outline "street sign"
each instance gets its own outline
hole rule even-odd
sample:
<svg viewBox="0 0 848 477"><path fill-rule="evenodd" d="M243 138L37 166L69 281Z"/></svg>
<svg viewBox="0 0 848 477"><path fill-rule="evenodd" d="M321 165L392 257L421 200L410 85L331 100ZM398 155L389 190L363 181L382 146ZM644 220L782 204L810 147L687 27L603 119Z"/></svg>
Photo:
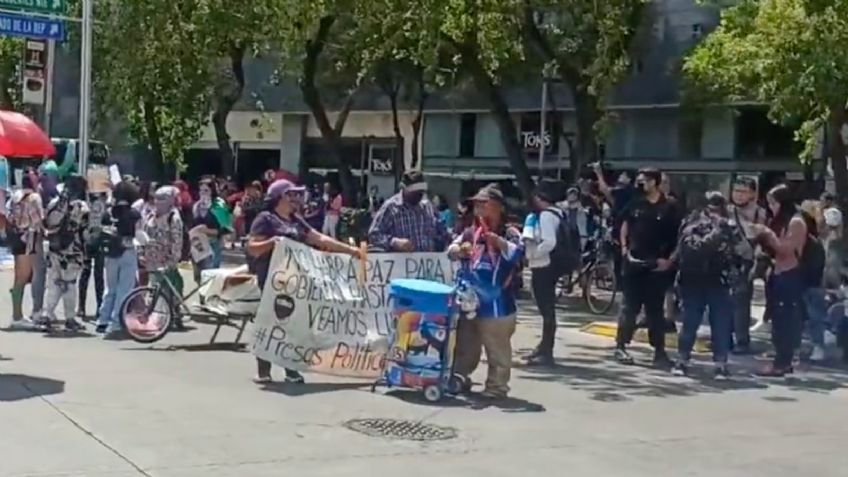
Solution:
<svg viewBox="0 0 848 477"><path fill-rule="evenodd" d="M63 21L46 19L21 16L12 14L0 13L0 35L16 36L28 38L41 39L64 40L65 32Z"/></svg>
<svg viewBox="0 0 848 477"><path fill-rule="evenodd" d="M0 0L0 8L43 13L54 14L64 14L66 9L66 0Z"/></svg>

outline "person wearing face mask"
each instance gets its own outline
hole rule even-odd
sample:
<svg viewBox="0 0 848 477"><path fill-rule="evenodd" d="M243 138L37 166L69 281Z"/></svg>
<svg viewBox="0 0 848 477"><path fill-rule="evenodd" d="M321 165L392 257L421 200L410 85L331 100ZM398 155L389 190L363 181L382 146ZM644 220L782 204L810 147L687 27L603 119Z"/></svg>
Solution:
<svg viewBox="0 0 848 477"><path fill-rule="evenodd" d="M443 224L438 220L431 204L422 202L428 189L423 174L417 171L412 171L405 174L401 183L401 191L386 201L375 216L368 234L369 244L387 252L437 252L438 244L446 244L448 235Z"/></svg>
<svg viewBox="0 0 848 477"><path fill-rule="evenodd" d="M46 209L44 224L46 238L48 243L47 260L46 293L43 319L41 325L43 331L49 332L56 321L55 309L61 299L64 306L65 329L73 332L83 330L84 326L75 320L75 315L78 296L78 284L84 261L86 238L89 228L89 209L85 198L87 181L82 176L72 175L66 182L64 191L57 197L51 200Z"/></svg>
<svg viewBox="0 0 848 477"><path fill-rule="evenodd" d="M742 266L740 272L740 279L736 281L732 295L734 303L734 332L735 344L732 351L737 354L750 354L751 305L754 291L753 281L760 273L755 273L756 256L758 251L755 242L755 236L752 225L764 225L767 218L765 210L757 202L757 183L755 179L748 177L740 177L735 182L732 189L732 203L728 208L728 216L742 232L746 240L738 242L736 254L742 259Z"/></svg>
<svg viewBox="0 0 848 477"><path fill-rule="evenodd" d="M103 217L106 213L107 201L106 194L89 194L89 228L85 250L85 256L78 286L79 294L77 308L77 317L84 321L88 318L86 311L89 281L93 275L96 304L95 312L101 308L104 291L104 256L100 245Z"/></svg>
<svg viewBox="0 0 848 477"><path fill-rule="evenodd" d="M162 271L163 275L173 284L178 294L182 297L183 285L182 277L177 267L182 254L183 238L183 225L177 205L179 190L172 186L167 186L157 189L153 194L153 211L143 222L143 228L148 240L142 252L144 256L144 263L151 272ZM175 321L173 326L177 329L183 328L181 321ZM154 281L160 275L154 275Z"/></svg>
<svg viewBox="0 0 848 477"><path fill-rule="evenodd" d="M131 207L139 196L139 189L131 182L122 182L117 184L113 192L113 201L102 221L103 227L103 243L105 259L106 288L97 323L97 332L105 334L103 339L112 340L123 339L125 335L120 318L120 306L135 284L138 270L138 257L134 239L140 227L140 213Z"/></svg>
<svg viewBox="0 0 848 477"><path fill-rule="evenodd" d="M625 348L632 340L636 327L636 319L643 307L648 328L650 344L654 347L654 365L661 367L669 367L671 363L665 351L665 334L664 299L669 280L667 276L673 265L670 258L677 244L677 237L680 220L673 203L659 190L663 175L656 169L642 169L637 176L637 184L643 193L642 197L632 201L623 215L620 237L622 247L623 267L622 273L624 302L619 321L615 359L623 364L633 364L634 360Z"/></svg>
<svg viewBox="0 0 848 477"><path fill-rule="evenodd" d="M252 224L247 244L248 267L257 277L259 288L264 290L269 273L271 257L277 240L283 237L329 252L348 254L354 256L359 256L359 249L341 242L317 231L307 224L300 214L305 198L305 187L298 186L284 178L272 183L267 190L264 203L265 209L256 218ZM257 358L257 375L253 381L259 384L271 383L271 362ZM303 376L295 370L285 369L286 382L303 383Z"/></svg>
<svg viewBox="0 0 848 477"><path fill-rule="evenodd" d="M221 264L223 236L234 232L232 216L223 199L219 197L216 182L212 179L203 179L199 185L199 198L193 209L194 224L197 224L192 233L202 234L207 237L213 254L195 265L194 273L196 282L200 283L202 270L220 268Z"/></svg>

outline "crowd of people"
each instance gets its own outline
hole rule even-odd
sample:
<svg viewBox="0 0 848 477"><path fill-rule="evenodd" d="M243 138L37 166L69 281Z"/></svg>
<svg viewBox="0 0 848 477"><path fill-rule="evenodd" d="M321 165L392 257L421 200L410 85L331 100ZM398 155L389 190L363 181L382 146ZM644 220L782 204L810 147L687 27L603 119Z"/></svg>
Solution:
<svg viewBox="0 0 848 477"><path fill-rule="evenodd" d="M670 193L668 176L653 168L621 173L613 186L607 183L604 171L597 165L592 178L564 191L554 183L539 183L524 222L511 220L505 195L496 183L485 186L452 209L443 196L428 197L428 185L421 172L406 172L397 193L383 201L372 188L366 206L373 216L366 240L376 252L446 252L466 269L480 301L475 320L459 320L455 371L466 378L477 368L483 348L489 360L484 395L497 399L507 395L512 359L511 339L516 327L517 300L525 267L530 269L530 286L543 323L540 343L525 359L528 365L553 365L557 325L556 288L562 277L579 267L582 254L591 238L603 233L616 249L616 271L623 294L614 357L621 364L635 363L627 348L640 324L647 327L656 365L687 375L698 330L706 316L710 326L715 378L727 379L729 354L751 352L751 303L756 279L766 280L766 319L771 323L774 360L761 374L776 377L792 373L806 321L813 347L810 360L824 360L826 335L840 325L827 314L826 297L842 285L842 214L830 195L797 205L790 187L782 183L768 191L762 208L757 181L742 177L734 182L730 199L718 192L708 192L702 206L689 211ZM97 306L96 330L110 340L123 338L119 308L134 286L166 276L181 292L182 280L177 267L181 261L193 261L197 281L202 270L220 268L226 237L244 237L249 267L262 286L267 278L275 238L286 237L319 249L358 256L361 249L337 239L343 198L331 184L309 188L272 173L238 191L229 182L209 176L199 181L195 195L183 180L167 185L140 182L126 176L107 193L92 193L82 176L71 176L60 185L51 169L27 170L4 218L6 242L16 259L11 328L50 330L58 324L55 308L63 302L65 328L75 332L85 327L87 289L93 275ZM665 351L669 307L683 304L676 361ZM258 359L256 381L271 380L271 364ZM33 313L25 318L22 305L26 285L31 284ZM303 382L298 371L286 370L287 381Z"/></svg>

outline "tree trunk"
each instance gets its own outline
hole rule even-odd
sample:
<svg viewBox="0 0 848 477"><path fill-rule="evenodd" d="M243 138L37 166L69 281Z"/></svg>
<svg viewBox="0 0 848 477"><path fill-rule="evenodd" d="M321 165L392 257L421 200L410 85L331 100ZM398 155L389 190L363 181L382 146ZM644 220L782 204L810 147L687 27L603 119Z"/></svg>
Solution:
<svg viewBox="0 0 848 477"><path fill-rule="evenodd" d="M142 104L146 133L148 141L153 157L154 162L156 163L158 172L162 172L164 169L165 159L163 155L163 148L155 110L155 102L150 98L146 98Z"/></svg>
<svg viewBox="0 0 848 477"><path fill-rule="evenodd" d="M393 129L395 134L396 150L394 155L393 166L395 181L395 188L399 185L404 172L405 165L404 148L404 137L399 123L398 110L398 95L399 91L397 88L389 93L389 98L392 114Z"/></svg>
<svg viewBox="0 0 848 477"><path fill-rule="evenodd" d="M576 146L570 157L570 163L572 178L578 177L582 168L586 165L598 161L598 145L595 127L600 118L600 112L595 99L586 89L568 82L571 89L574 100L577 130Z"/></svg>
<svg viewBox="0 0 848 477"><path fill-rule="evenodd" d="M351 106L354 92L349 96L346 106L339 115L334 128L330 123L323 100L316 85L316 77L319 58L327 42L332 27L336 20L335 16L327 16L322 18L314 38L307 42L300 87L305 102L310 109L324 140L328 143L330 156L337 165L344 203L348 206L354 206L357 202L358 185L348 164L343 161L341 133Z"/></svg>
<svg viewBox="0 0 848 477"><path fill-rule="evenodd" d="M474 48L462 44L459 48L463 63L467 66L475 84L484 94L489 102L490 110L498 127L502 143L507 154L510 165L525 199L529 201L532 196L534 184L529 171L523 149L519 141L519 134L500 89L479 61L479 52Z"/></svg>
<svg viewBox="0 0 848 477"><path fill-rule="evenodd" d="M230 72L232 76L232 82L222 78L222 83L229 83L216 88L215 109L212 119L220 155L222 176L230 176L234 173L235 158L226 125L228 116L243 94L245 83L245 75L243 65L243 60L245 52L245 47L234 44L230 44L229 51Z"/></svg>
<svg viewBox="0 0 848 477"><path fill-rule="evenodd" d="M419 145L425 106L428 95L425 88L423 78L421 79L419 86L419 94L416 115L412 123L413 135L412 139L410 168L414 170L419 168L420 157L419 152L420 145Z"/></svg>
<svg viewBox="0 0 848 477"><path fill-rule="evenodd" d="M846 146L842 138L842 128L845 123L846 117L846 113L843 105L836 105L831 110L828 120L828 141L827 145L832 167L837 198L837 200L842 210L848 210L848 163L846 163Z"/></svg>

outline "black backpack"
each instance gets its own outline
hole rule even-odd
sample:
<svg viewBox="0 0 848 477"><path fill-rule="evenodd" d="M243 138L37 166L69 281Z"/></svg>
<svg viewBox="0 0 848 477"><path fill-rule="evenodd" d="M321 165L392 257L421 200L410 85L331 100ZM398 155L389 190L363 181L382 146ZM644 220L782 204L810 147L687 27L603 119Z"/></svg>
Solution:
<svg viewBox="0 0 848 477"><path fill-rule="evenodd" d="M801 271L803 276L804 286L807 288L818 288L822 285L826 256L825 250L821 241L815 236L808 234L806 241L799 259Z"/></svg>
<svg viewBox="0 0 848 477"><path fill-rule="evenodd" d="M563 275L569 274L581 267L582 260L580 234L576 223L570 220L565 212L557 208L552 207L545 210L559 217L559 224L557 228L556 241L556 245L550 256L552 267Z"/></svg>
<svg viewBox="0 0 848 477"><path fill-rule="evenodd" d="M722 220L701 212L695 212L684 224L681 230L678 251L678 267L681 280L689 278L704 279L718 279L729 271L731 264L733 238L729 226L722 226Z"/></svg>

